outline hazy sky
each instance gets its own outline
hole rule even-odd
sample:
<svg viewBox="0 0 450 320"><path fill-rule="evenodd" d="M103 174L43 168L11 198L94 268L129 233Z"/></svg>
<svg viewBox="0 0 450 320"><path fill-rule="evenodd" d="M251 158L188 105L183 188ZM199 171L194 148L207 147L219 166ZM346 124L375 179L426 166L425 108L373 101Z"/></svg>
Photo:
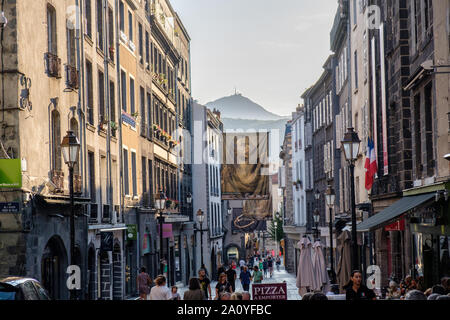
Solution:
<svg viewBox="0 0 450 320"><path fill-rule="evenodd" d="M322 66L329 54L329 36L338 4L336 0L170 0L173 7L178 13L191 37L192 75L192 82L193 97L201 103L206 103L234 93L234 89L271 111L281 115L289 115L301 101L300 95L319 78L322 72Z"/></svg>

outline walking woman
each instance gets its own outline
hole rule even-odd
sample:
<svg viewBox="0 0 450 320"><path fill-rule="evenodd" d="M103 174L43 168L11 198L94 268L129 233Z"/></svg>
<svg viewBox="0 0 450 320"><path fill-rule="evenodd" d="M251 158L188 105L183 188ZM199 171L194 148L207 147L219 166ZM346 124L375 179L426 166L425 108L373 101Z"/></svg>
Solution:
<svg viewBox="0 0 450 320"><path fill-rule="evenodd" d="M221 293L228 292L231 294L232 292L232 288L228 281L227 280L227 275L224 273L223 273L219 275L219 281L216 286L216 298L217 300Z"/></svg>
<svg viewBox="0 0 450 320"><path fill-rule="evenodd" d="M148 300L148 296L150 292L150 288L152 284L152 281L150 277L146 272L146 268L141 266L140 273L137 277L137 285L139 292L140 300Z"/></svg>
<svg viewBox="0 0 450 320"><path fill-rule="evenodd" d="M205 296L203 291L201 288L199 280L196 278L191 278L189 281L189 290L184 293L183 300L205 300Z"/></svg>
<svg viewBox="0 0 450 320"><path fill-rule="evenodd" d="M166 279L162 274L155 279L155 284L157 285L153 287L150 292L150 300L170 300L172 297L171 291L167 288L166 283Z"/></svg>

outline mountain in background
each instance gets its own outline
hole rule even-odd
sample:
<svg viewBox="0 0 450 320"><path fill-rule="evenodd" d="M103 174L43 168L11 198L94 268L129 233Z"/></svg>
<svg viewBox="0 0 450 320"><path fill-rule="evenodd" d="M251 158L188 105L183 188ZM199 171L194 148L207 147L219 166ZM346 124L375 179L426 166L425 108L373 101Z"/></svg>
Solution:
<svg viewBox="0 0 450 320"><path fill-rule="evenodd" d="M207 103L206 106L210 109L216 109L220 111L222 118L238 119L257 120L261 120L265 121L270 120L276 120L287 119L289 118L277 115L268 111L260 105L245 97L241 94L235 94L230 96L221 98L217 100Z"/></svg>
<svg viewBox="0 0 450 320"><path fill-rule="evenodd" d="M225 130L269 130L279 130L279 139L280 146L282 145L284 138L286 122L291 118L277 115L266 110L265 108L240 94L231 95L231 96L221 98L212 102L207 103L206 106L211 110L216 109L220 111L221 115L221 121L223 122Z"/></svg>

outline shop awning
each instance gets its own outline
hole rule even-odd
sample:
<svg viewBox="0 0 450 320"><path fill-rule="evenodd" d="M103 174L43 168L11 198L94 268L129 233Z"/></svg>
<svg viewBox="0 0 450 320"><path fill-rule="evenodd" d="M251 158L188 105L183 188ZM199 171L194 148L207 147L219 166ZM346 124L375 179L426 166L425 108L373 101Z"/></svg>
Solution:
<svg viewBox="0 0 450 320"><path fill-rule="evenodd" d="M397 218L403 214L416 207L435 197L435 193L428 193L414 196L404 197L393 204L389 207L376 214L357 225L357 232L366 232L374 230L390 224L392 220Z"/></svg>

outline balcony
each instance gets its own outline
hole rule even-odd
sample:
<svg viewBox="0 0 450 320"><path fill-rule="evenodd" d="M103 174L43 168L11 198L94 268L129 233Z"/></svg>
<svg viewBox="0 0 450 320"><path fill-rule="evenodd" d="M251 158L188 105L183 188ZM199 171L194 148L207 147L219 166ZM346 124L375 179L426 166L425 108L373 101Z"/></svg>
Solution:
<svg viewBox="0 0 450 320"><path fill-rule="evenodd" d="M47 73L49 77L61 78L61 59L57 57L59 56L53 54L49 52L47 52L45 56Z"/></svg>
<svg viewBox="0 0 450 320"><path fill-rule="evenodd" d="M55 186L56 188L55 193L62 193L64 189L64 172L56 170L52 170L51 173L51 181Z"/></svg>
<svg viewBox="0 0 450 320"><path fill-rule="evenodd" d="M66 65L65 69L66 73L66 85L68 89L70 89L77 90L79 87L79 80L78 82L79 73L76 68L76 67L70 65Z"/></svg>
<svg viewBox="0 0 450 320"><path fill-rule="evenodd" d="M77 174L74 174L73 176L74 180L73 183L74 189L74 193L77 194L81 194L82 192L82 179L81 175Z"/></svg>

